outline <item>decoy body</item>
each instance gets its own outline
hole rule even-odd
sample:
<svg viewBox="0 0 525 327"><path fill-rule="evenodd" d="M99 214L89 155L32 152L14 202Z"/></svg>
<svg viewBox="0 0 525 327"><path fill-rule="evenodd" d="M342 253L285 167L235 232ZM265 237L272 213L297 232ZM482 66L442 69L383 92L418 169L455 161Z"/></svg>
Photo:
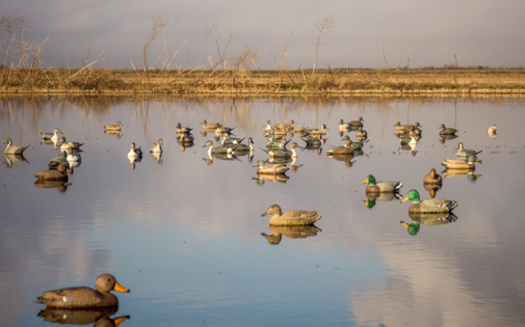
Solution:
<svg viewBox="0 0 525 327"><path fill-rule="evenodd" d="M456 157L467 158L471 155L477 155L482 152L482 151L483 150L477 151L470 149L465 149L464 146L463 142L459 142L457 148L458 150L456 154Z"/></svg>
<svg viewBox="0 0 525 327"><path fill-rule="evenodd" d="M60 140L61 144L62 143L60 147L60 151L65 151L69 148L76 150L80 149L80 146L84 145L82 144L84 143L74 142L68 142L66 139L66 137L62 136Z"/></svg>
<svg viewBox="0 0 525 327"><path fill-rule="evenodd" d="M142 157L143 153L141 147L136 147L135 143L133 142L132 142L130 147L130 151L128 153L128 158L138 158Z"/></svg>
<svg viewBox="0 0 525 327"><path fill-rule="evenodd" d="M404 134L412 132L415 134L420 134L420 126L419 122L417 122L413 125L409 124L401 125L401 123L399 121L393 126L396 127L396 132L399 134Z"/></svg>
<svg viewBox="0 0 525 327"><path fill-rule="evenodd" d="M424 176L424 184L435 185L441 185L442 183L442 176L438 174L434 168L431 168L430 172Z"/></svg>
<svg viewBox="0 0 525 327"><path fill-rule="evenodd" d="M41 132L42 139L45 140L50 140L56 143L59 139L58 136L59 132L60 134L64 134L59 130L61 129L55 128L53 133L43 133Z"/></svg>
<svg viewBox="0 0 525 327"><path fill-rule="evenodd" d="M153 144L150 148L150 153L162 153L162 142L163 142L162 138L159 138L157 142L153 143Z"/></svg>
<svg viewBox="0 0 525 327"><path fill-rule="evenodd" d="M496 125L493 125L488 128L487 133L489 136L490 137L494 139L497 137L497 129Z"/></svg>
<svg viewBox="0 0 525 327"><path fill-rule="evenodd" d="M3 143L8 145L5 147L4 154L10 155L8 154L18 155L22 155L23 153L29 146L14 146L12 145L13 143L11 139L12 138L7 138L7 140Z"/></svg>
<svg viewBox="0 0 525 327"><path fill-rule="evenodd" d="M202 129L205 130L211 130L215 131L218 127L222 127L222 124L218 123L208 123L207 120L203 120L199 123L202 125Z"/></svg>
<svg viewBox="0 0 525 327"><path fill-rule="evenodd" d="M54 290L44 292L43 296L38 297L37 300L50 308L62 308L75 309L88 308L107 307L118 306L118 300L116 296L110 293L110 291L129 292L130 290L122 286L118 283L113 275L105 273L98 276L95 282L95 289L87 287L73 287Z"/></svg>
<svg viewBox="0 0 525 327"><path fill-rule="evenodd" d="M334 147L334 148L327 151L327 155L329 156L334 155L351 155L354 153L354 149L352 147L352 141L348 138L345 145Z"/></svg>
<svg viewBox="0 0 525 327"><path fill-rule="evenodd" d="M352 129L356 129L360 127L363 127L363 123L364 119L361 117L359 117L358 120L354 120L349 122L349 124Z"/></svg>
<svg viewBox="0 0 525 327"><path fill-rule="evenodd" d="M420 200L420 196L417 190L414 189L409 191L407 195L401 202L404 202L409 200L413 201L409 208L409 213L447 213L451 211L458 206L458 202L454 200L436 199L426 199Z"/></svg>
<svg viewBox="0 0 525 327"><path fill-rule="evenodd" d="M257 174L267 174L272 175L283 174L290 169L285 165L287 164L273 164L265 165L264 161L263 160L259 160L254 164L253 163L252 167L259 167L257 170Z"/></svg>
<svg viewBox="0 0 525 327"><path fill-rule="evenodd" d="M289 123L282 123L276 124L274 125L274 129L282 130L288 132L292 131L294 129L293 125L295 124L294 120L290 120Z"/></svg>
<svg viewBox="0 0 525 327"><path fill-rule="evenodd" d="M376 181L375 177L371 174L366 177L368 178L361 183L364 184L368 184L366 187L366 192L374 193L399 192L399 191L403 184L399 181Z"/></svg>
<svg viewBox="0 0 525 327"><path fill-rule="evenodd" d="M326 129L328 129L326 125L327 124L321 124L320 128L318 129L306 129L305 132L308 135L325 135L326 133Z"/></svg>
<svg viewBox="0 0 525 327"><path fill-rule="evenodd" d="M449 127L448 128L444 125L446 124L441 124L439 134L442 135L450 136L451 135L455 135L458 131L457 129Z"/></svg>
<svg viewBox="0 0 525 327"><path fill-rule="evenodd" d="M176 124L176 132L178 135L183 134L187 134L191 133L192 129L193 128L183 127L182 126L180 122Z"/></svg>
<svg viewBox="0 0 525 327"><path fill-rule="evenodd" d="M51 169L47 170L37 171L34 176L38 179L36 180L45 181L64 181L64 182L68 180L68 172L71 173L71 171L67 163L66 164L62 164L58 165L56 169Z"/></svg>
<svg viewBox="0 0 525 327"><path fill-rule="evenodd" d="M65 151L63 151L60 156L54 157L48 162L48 165L49 169L57 169L57 168L60 164L64 164L68 165L67 156L67 152Z"/></svg>
<svg viewBox="0 0 525 327"><path fill-rule="evenodd" d="M104 126L104 129L107 131L115 131L113 132L121 131L121 129L122 123L119 121L117 121L115 125L109 124Z"/></svg>
<svg viewBox="0 0 525 327"><path fill-rule="evenodd" d="M283 213L279 205L275 204L272 204L265 213L261 216L272 215L269 221L269 225L311 225L322 217L315 211L295 210L287 211Z"/></svg>
<svg viewBox="0 0 525 327"><path fill-rule="evenodd" d="M482 161L475 155L470 155L467 161L462 160L448 159L444 159L444 160L441 164L447 168L448 169L454 169L471 170L475 170L475 162L479 162L482 163Z"/></svg>
<svg viewBox="0 0 525 327"><path fill-rule="evenodd" d="M270 157L275 158L295 158L297 157L297 153L295 149L296 147L297 149L298 145L295 141L290 146L291 150L285 149L273 149L265 150L263 149Z"/></svg>

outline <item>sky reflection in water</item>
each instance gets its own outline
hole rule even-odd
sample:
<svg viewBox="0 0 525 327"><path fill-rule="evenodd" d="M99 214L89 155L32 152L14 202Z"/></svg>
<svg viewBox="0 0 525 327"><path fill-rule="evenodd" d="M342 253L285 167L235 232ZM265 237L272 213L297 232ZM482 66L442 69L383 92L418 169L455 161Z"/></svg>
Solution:
<svg viewBox="0 0 525 327"><path fill-rule="evenodd" d="M8 161L0 168L2 223L0 231L0 291L13 296L0 298L0 324L5 325L41 325L43 320L36 315L43 306L33 302L44 290L75 285L92 285L99 272L111 271L132 293L119 295L120 309L114 316L131 315L123 326L160 325L336 325L501 325L522 322L525 278L522 256L524 224L523 220L524 162L523 100L453 101L403 100L377 101L244 100L138 101L94 98L85 100L69 99L3 100L0 121L0 139L12 138L15 144L30 144L23 161ZM440 171L443 158L454 158L457 141L482 151L476 173L482 176L471 182L466 175L446 178L436 197L458 200L457 221L437 226L422 223L416 236L410 236L399 221L411 222L407 203L378 200L373 208L366 208L363 181L370 172L380 180L402 180L402 196L415 187L424 199L430 195L422 187L422 177L433 167ZM274 124L294 119L298 125L317 127L326 122L330 131L322 153L298 150L297 171L289 171L286 183L256 182L254 161L267 158L262 127L269 118ZM40 132L47 132L58 126L70 141L84 142L81 165L75 168L66 191L35 187L33 173L47 167L48 160L59 153L52 145L40 144ZM246 156L230 161L214 159L210 166L203 144L214 135L201 136L199 122L204 119L232 126L237 137L253 136L256 150L252 162ZM284 210L299 209L316 210L324 217L315 224L321 231L301 231L309 237L295 238L297 231L284 231L278 245L271 245L261 233L276 234L261 215L271 203L279 203ZM362 116L368 137L363 156L354 156L349 165L326 157L326 150L343 143L337 129L339 119L352 120ZM393 126L396 121L407 123L421 122L424 134L414 151L400 149ZM175 139L175 125L179 122L194 129L195 145L182 150ZM441 143L437 135L440 123L460 129L458 138ZM126 156L133 141L147 152L133 169ZM161 164L147 150L160 136L165 141ZM121 120L123 124L121 136L103 134L102 126ZM498 138L490 139L485 130L494 123L498 125ZM296 136L294 140L304 147L304 142Z"/></svg>

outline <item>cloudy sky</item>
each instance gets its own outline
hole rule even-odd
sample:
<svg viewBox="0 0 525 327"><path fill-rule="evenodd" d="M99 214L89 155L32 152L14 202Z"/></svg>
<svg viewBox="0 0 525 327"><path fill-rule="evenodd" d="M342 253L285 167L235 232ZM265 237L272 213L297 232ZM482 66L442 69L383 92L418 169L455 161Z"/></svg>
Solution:
<svg viewBox="0 0 525 327"><path fill-rule="evenodd" d="M332 29L321 35L318 60L320 68L332 67L377 68L404 66L417 67L453 65L456 57L460 66L525 67L525 40L522 34L525 29L525 0L396 0L300 0L234 1L230 0L184 1L162 0L138 1L132 0L18 0L0 3L0 15L6 17L25 17L27 30L23 39L30 44L44 44L42 56L45 67L65 66L68 60L71 66L82 66L81 59L92 61L102 58L101 66L113 68L130 68L140 66L143 50L155 20L163 22L165 27L153 44L147 58L150 66L162 67L162 58L168 67L192 67L218 62L220 55L227 59L239 58L246 52L257 55L253 61L258 69L270 69L278 67L285 48L287 68L311 68L316 62L315 23L327 18L332 19ZM4 43L5 33L1 33L0 39Z"/></svg>

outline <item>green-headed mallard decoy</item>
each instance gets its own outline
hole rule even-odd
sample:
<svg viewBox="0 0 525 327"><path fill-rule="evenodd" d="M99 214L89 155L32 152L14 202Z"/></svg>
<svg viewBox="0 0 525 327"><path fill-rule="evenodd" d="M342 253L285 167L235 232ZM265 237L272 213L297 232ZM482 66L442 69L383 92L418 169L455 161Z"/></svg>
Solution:
<svg viewBox="0 0 525 327"><path fill-rule="evenodd" d="M475 155L469 155L467 161L462 160L448 159L444 159L444 160L441 164L447 168L448 169L473 170L471 171L475 170L475 162L479 162L482 163L482 161Z"/></svg>
<svg viewBox="0 0 525 327"><path fill-rule="evenodd" d="M218 123L219 122L213 123L208 123L205 119L200 122L201 126L202 124L202 129L205 130L211 130L215 131L217 128L222 127L222 124Z"/></svg>
<svg viewBox="0 0 525 327"><path fill-rule="evenodd" d="M442 183L442 176L438 174L434 168L431 168L430 172L424 176L424 184L437 185L441 185Z"/></svg>
<svg viewBox="0 0 525 327"><path fill-rule="evenodd" d="M58 142L59 139L58 134L63 134L60 129L57 128L56 127L52 133L46 133L40 132L41 136L43 140L49 140L55 143Z"/></svg>
<svg viewBox="0 0 525 327"><path fill-rule="evenodd" d="M19 155L23 155L23 153L29 146L30 145L23 147L25 146L12 146L13 142L11 138L7 138L4 144L7 144L6 149L5 147L4 154L10 155L8 154Z"/></svg>
<svg viewBox="0 0 525 327"><path fill-rule="evenodd" d="M136 147L135 143L133 141L130 146L130 150L128 153L128 158L141 158L143 154L141 147Z"/></svg>
<svg viewBox="0 0 525 327"><path fill-rule="evenodd" d="M368 184L366 187L366 192L374 193L393 192L399 192L399 191L403 184L399 181L376 181L375 177L371 174L367 175L367 179L362 182L362 184Z"/></svg>
<svg viewBox="0 0 525 327"><path fill-rule="evenodd" d="M178 122L176 126L176 134L178 135L183 134L187 134L191 133L192 129L193 128L186 127L182 127L182 126L180 122Z"/></svg>
<svg viewBox="0 0 525 327"><path fill-rule="evenodd" d="M495 139L497 138L497 129L496 125L494 125L490 126L487 130L487 134L492 138Z"/></svg>
<svg viewBox="0 0 525 327"><path fill-rule="evenodd" d="M439 134L443 136L444 135L448 136L453 135L455 135L458 131L457 129L449 127L448 128L444 125L446 124L441 124L439 128L440 129Z"/></svg>
<svg viewBox="0 0 525 327"><path fill-rule="evenodd" d="M409 213L446 213L451 211L456 208L458 204L456 200L434 199L426 199L420 200L420 196L417 190L413 189L408 192L405 198L401 201L402 203L411 199L412 203L409 208Z"/></svg>
<svg viewBox="0 0 525 327"><path fill-rule="evenodd" d="M66 151L62 151L60 156L55 157L51 158L48 164L49 169L57 169L57 168L60 164L64 164L68 165L67 157L67 153Z"/></svg>
<svg viewBox="0 0 525 327"><path fill-rule="evenodd" d="M153 144L150 148L150 153L161 153L163 152L162 148L162 144L163 142L162 138L159 138L157 142L153 143Z"/></svg>
<svg viewBox="0 0 525 327"><path fill-rule="evenodd" d="M310 135L325 135L328 128L327 128L326 124L321 124L320 128L318 129L307 129L305 130L305 134Z"/></svg>
<svg viewBox="0 0 525 327"><path fill-rule="evenodd" d="M44 292L43 296L38 297L37 300L42 303L51 308L70 308L68 309L107 307L118 306L118 300L116 296L110 293L110 291L129 292L130 290L122 286L118 283L113 275L106 273L98 276L95 282L95 289L87 287L73 287L54 290Z"/></svg>
<svg viewBox="0 0 525 327"><path fill-rule="evenodd" d="M46 170L38 171L33 175L40 181L64 181L64 182L68 180L68 173L69 173L73 172L69 169L69 165L67 163L63 163L63 164L58 165L56 169L52 169Z"/></svg>
<svg viewBox="0 0 525 327"><path fill-rule="evenodd" d="M269 225L294 225L298 226L303 225L310 225L321 218L316 211L294 210L287 211L283 213L280 206L276 204L272 204L261 216L272 215L269 221Z"/></svg>
<svg viewBox="0 0 525 327"><path fill-rule="evenodd" d="M267 174L272 175L283 174L290 169L285 165L287 164L275 164L265 165L264 161L263 160L259 160L254 164L253 163L252 167L259 167L257 170L257 174Z"/></svg>
<svg viewBox="0 0 525 327"><path fill-rule="evenodd" d="M119 121L117 121L116 124L109 124L104 126L104 130L106 131L115 132L121 131L121 126L123 126L121 122Z"/></svg>
<svg viewBox="0 0 525 327"><path fill-rule="evenodd" d="M278 148L276 149L267 149L269 150L261 149L265 152L271 157L274 158L297 158L297 153L295 149L295 148L299 147L297 143L293 142L290 146L291 151L285 148L283 149Z"/></svg>
<svg viewBox="0 0 525 327"><path fill-rule="evenodd" d="M465 158L467 159L470 155L477 155L482 152L482 150L478 151L476 151L472 149L468 149L464 148L464 146L463 142L459 142L457 148L458 150L456 154L456 157Z"/></svg>

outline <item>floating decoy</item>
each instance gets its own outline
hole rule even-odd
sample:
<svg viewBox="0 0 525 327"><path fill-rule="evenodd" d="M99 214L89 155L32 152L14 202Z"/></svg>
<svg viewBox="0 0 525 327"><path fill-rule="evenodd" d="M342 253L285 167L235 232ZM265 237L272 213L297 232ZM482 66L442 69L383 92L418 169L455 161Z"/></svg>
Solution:
<svg viewBox="0 0 525 327"><path fill-rule="evenodd" d="M69 148L65 150L66 154L66 159L71 167L73 167L77 165L81 160L80 151L77 149L75 149Z"/></svg>
<svg viewBox="0 0 525 327"><path fill-rule="evenodd" d="M222 124L218 123L208 123L207 120L203 120L199 123L202 125L202 129L205 130L211 130L215 131L217 128L222 127Z"/></svg>
<svg viewBox="0 0 525 327"><path fill-rule="evenodd" d="M290 120L289 123L281 123L273 125L274 129L281 130L288 132L292 131L294 129L293 125L295 124L294 120Z"/></svg>
<svg viewBox="0 0 525 327"><path fill-rule="evenodd" d="M263 160L259 160L254 164L253 163L252 167L259 167L257 170L257 174L271 174L269 175L283 174L290 169L285 165L287 164L275 164L265 165L264 161Z"/></svg>
<svg viewBox="0 0 525 327"><path fill-rule="evenodd" d="M222 135L222 139L220 142L221 145L226 146L232 146L240 144L244 139L245 138L241 138L231 137L229 133L223 133Z"/></svg>
<svg viewBox="0 0 525 327"><path fill-rule="evenodd" d="M143 154L141 147L136 147L135 143L133 142L132 142L130 147L130 151L128 153L128 158L141 158Z"/></svg>
<svg viewBox="0 0 525 327"><path fill-rule="evenodd" d="M60 151L65 151L69 148L78 150L83 144L84 143L74 142L69 142L65 139L67 138L63 136L60 138L60 142L62 143L60 147Z"/></svg>
<svg viewBox="0 0 525 327"><path fill-rule="evenodd" d="M162 145L163 141L162 138L159 138L157 142L153 143L153 144L150 148L150 153L162 153Z"/></svg>
<svg viewBox="0 0 525 327"><path fill-rule="evenodd" d="M180 122L176 124L176 134L180 135L181 134L187 134L191 133L192 129L193 128L183 127L182 126Z"/></svg>
<svg viewBox="0 0 525 327"><path fill-rule="evenodd" d="M252 138L250 137L249 136L247 143L249 144L238 143L240 144L233 144L231 145L232 149L232 152L234 155L241 154L253 153L254 150L253 145L254 143Z"/></svg>
<svg viewBox="0 0 525 327"><path fill-rule="evenodd" d="M441 185L442 183L442 176L438 174L434 168L431 168L430 172L424 176L424 184L435 185Z"/></svg>
<svg viewBox="0 0 525 327"><path fill-rule="evenodd" d="M327 150L327 154L328 156L337 155L353 155L354 151L352 147L352 140L348 138L345 145L335 147L329 150Z"/></svg>
<svg viewBox="0 0 525 327"><path fill-rule="evenodd" d="M210 140L209 139L203 147L209 146L208 153L208 154L211 158L212 155L219 154L233 154L232 151L232 147L226 146L220 146L216 147L214 146L212 141Z"/></svg>
<svg viewBox="0 0 525 327"><path fill-rule="evenodd" d="M305 130L305 134L310 135L325 135L328 128L327 128L326 124L321 124L320 128L318 129L307 129Z"/></svg>
<svg viewBox="0 0 525 327"><path fill-rule="evenodd" d="M292 210L282 213L281 207L277 204L273 204L260 216L272 215L269 221L269 225L312 225L316 221L322 217L315 211L297 210Z"/></svg>
<svg viewBox="0 0 525 327"><path fill-rule="evenodd" d="M488 128L487 133L489 136L490 137L494 139L497 137L497 129L496 125L493 125Z"/></svg>
<svg viewBox="0 0 525 327"><path fill-rule="evenodd" d="M357 131L356 133L356 137L359 141L363 141L367 139L367 131L363 130L363 128L364 127L360 126Z"/></svg>
<svg viewBox="0 0 525 327"><path fill-rule="evenodd" d="M263 149L263 151L267 153L270 157L277 158L295 158L297 157L297 153L295 150L298 146L297 142L293 142L290 146L291 150L285 149L269 149L267 150Z"/></svg>
<svg viewBox="0 0 525 327"><path fill-rule="evenodd" d="M482 163L482 161L475 155L470 155L467 161L462 160L448 159L444 159L444 160L441 164L447 168L448 169L469 170L473 171L474 169L475 171L475 162L479 162Z"/></svg>
<svg viewBox="0 0 525 327"><path fill-rule="evenodd" d="M449 127L448 128L444 125L446 124L441 124L439 134L442 135L450 136L451 135L455 135L458 131L457 129Z"/></svg>
<svg viewBox="0 0 525 327"><path fill-rule="evenodd" d="M420 196L417 190L413 189L408 192L406 197L401 201L402 203L409 200L413 202L412 203L409 208L409 213L446 213L451 211L458 206L458 202L454 200L436 199L426 199L420 200Z"/></svg>
<svg viewBox="0 0 525 327"><path fill-rule="evenodd" d="M361 142L355 142L351 141L350 137L347 135L345 135L342 139L343 141L347 141L346 142L345 146L349 147L354 150L361 150L363 146L363 143ZM350 143L347 142L350 140Z"/></svg>
<svg viewBox="0 0 525 327"><path fill-rule="evenodd" d="M6 149L5 147L4 154L10 155L8 154L19 155L23 155L23 153L29 146L30 145L23 147L25 146L13 146L13 141L10 139L12 138L7 138L4 144L7 144Z"/></svg>
<svg viewBox="0 0 525 327"><path fill-rule="evenodd" d="M271 134L270 139L267 144L266 147L269 149L284 149L286 146L291 140L281 139L275 139L275 135L273 134Z"/></svg>
<svg viewBox="0 0 525 327"><path fill-rule="evenodd" d="M59 165L58 165L57 169L52 169L46 170L38 171L33 175L38 179L36 180L47 181L64 181L64 182L68 180L68 173L72 172L69 168L67 164L61 164Z"/></svg>
<svg viewBox="0 0 525 327"><path fill-rule="evenodd" d="M361 117L359 117L358 120L354 120L349 122L349 124L352 129L356 129L363 126L363 121L365 120Z"/></svg>
<svg viewBox="0 0 525 327"><path fill-rule="evenodd" d="M226 133L230 134L235 128L236 127L230 128L232 127L222 126L221 127L217 127L215 130L215 133L219 135Z"/></svg>
<svg viewBox="0 0 525 327"><path fill-rule="evenodd" d="M340 119L339 124L339 131L342 132L349 131L351 128L350 122L344 122L344 120L342 119Z"/></svg>
<svg viewBox="0 0 525 327"><path fill-rule="evenodd" d="M178 136L177 140L179 143L180 144L187 147L192 145L194 140L194 137L190 134L183 134Z"/></svg>
<svg viewBox="0 0 525 327"><path fill-rule="evenodd" d="M66 158L67 158L67 152L65 151L63 151L60 156L53 157L48 163L49 170L50 169L57 169L57 168L60 164L64 164L68 165L69 164Z"/></svg>
<svg viewBox="0 0 525 327"><path fill-rule="evenodd" d="M43 140L50 140L55 143L58 142L59 139L58 134L63 134L60 129L56 128L55 128L53 133L46 133L40 132Z"/></svg>
<svg viewBox="0 0 525 327"><path fill-rule="evenodd" d="M105 131L107 131L116 132L121 131L121 126L123 126L121 122L119 121L117 121L115 125L109 124L104 126Z"/></svg>
<svg viewBox="0 0 525 327"><path fill-rule="evenodd" d="M130 290L122 286L118 283L113 275L105 273L98 276L95 282L95 289L87 287L73 287L54 290L44 292L43 296L37 298L38 302L45 304L48 308L88 308L109 307L118 306L118 300L116 296L110 293L110 291L129 292Z"/></svg>
<svg viewBox="0 0 525 327"><path fill-rule="evenodd" d="M369 174L366 179L361 184L368 184L366 187L366 192L375 193L391 192L394 193L399 191L403 184L399 181L376 181L375 177L371 174Z"/></svg>
<svg viewBox="0 0 525 327"><path fill-rule="evenodd" d="M478 151L477 151L470 149L465 149L464 146L463 142L459 142L457 148L458 150L456 154L456 157L464 158L467 159L470 155L474 155L477 156L480 152L481 154L482 150Z"/></svg>
<svg viewBox="0 0 525 327"><path fill-rule="evenodd" d="M401 123L399 121L393 126L396 127L396 133L401 134L405 134L410 132L414 132L414 134L420 134L420 126L419 122L417 122L413 125L409 124L401 125Z"/></svg>

